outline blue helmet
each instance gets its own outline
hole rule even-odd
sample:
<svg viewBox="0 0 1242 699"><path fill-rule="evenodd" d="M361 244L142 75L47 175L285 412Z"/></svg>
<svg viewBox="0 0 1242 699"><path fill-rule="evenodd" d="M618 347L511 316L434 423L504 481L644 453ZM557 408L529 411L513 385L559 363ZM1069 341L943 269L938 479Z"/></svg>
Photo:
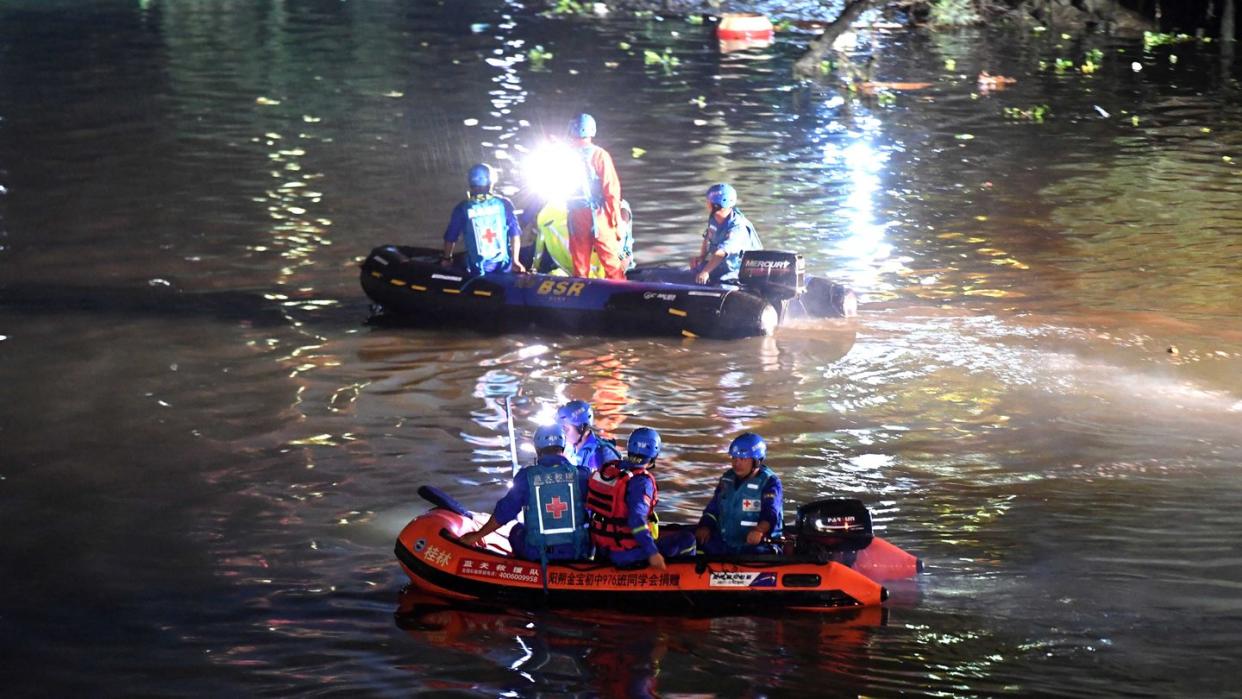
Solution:
<svg viewBox="0 0 1242 699"><path fill-rule="evenodd" d="M594 138L597 130L596 123L593 117L589 114L585 113L581 113L576 116L569 122L568 129L568 133L571 137L582 138Z"/></svg>
<svg viewBox="0 0 1242 699"><path fill-rule="evenodd" d="M737 192L731 185L724 183L713 184L707 191L706 196L707 200L712 206L724 209L731 208L737 204Z"/></svg>
<svg viewBox="0 0 1242 699"><path fill-rule="evenodd" d="M562 429L559 424L540 426L536 431L533 439L534 445L537 451L541 451L546 448L555 447L564 448L566 443L564 434Z"/></svg>
<svg viewBox="0 0 1242 699"><path fill-rule="evenodd" d="M747 432L740 435L733 440L729 448L729 456L736 458L751 458L759 460L763 460L766 455L766 444L762 437L754 433Z"/></svg>
<svg viewBox="0 0 1242 699"><path fill-rule="evenodd" d="M591 425L593 420L593 412L591 407L587 402L580 400L571 400L557 410L557 420L562 423L568 423L576 426L583 425Z"/></svg>
<svg viewBox="0 0 1242 699"><path fill-rule="evenodd" d="M634 430L631 434L627 443L627 453L632 461L640 460L644 462L655 459L659 455L661 448L661 439L657 431L651 428L642 427Z"/></svg>
<svg viewBox="0 0 1242 699"><path fill-rule="evenodd" d="M469 169L467 178L468 184L471 188L480 190L489 189L495 184L495 170L488 164L481 163L473 166Z"/></svg>

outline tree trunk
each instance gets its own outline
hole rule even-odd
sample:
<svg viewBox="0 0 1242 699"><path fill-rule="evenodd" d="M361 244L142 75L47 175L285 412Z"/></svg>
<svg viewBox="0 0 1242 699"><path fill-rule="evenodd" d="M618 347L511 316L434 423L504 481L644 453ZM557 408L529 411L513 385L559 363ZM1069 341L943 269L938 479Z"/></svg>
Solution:
<svg viewBox="0 0 1242 699"><path fill-rule="evenodd" d="M1224 6L1221 19L1221 39L1226 42L1234 42L1236 37L1235 14L1235 4L1234 0L1224 0Z"/></svg>
<svg viewBox="0 0 1242 699"><path fill-rule="evenodd" d="M864 11L872 6L879 4L883 0L848 0L837 19L830 23L821 35L810 42L806 53L794 63L794 74L806 77L817 75L819 71L819 67L825 56L831 49L833 43L857 18Z"/></svg>

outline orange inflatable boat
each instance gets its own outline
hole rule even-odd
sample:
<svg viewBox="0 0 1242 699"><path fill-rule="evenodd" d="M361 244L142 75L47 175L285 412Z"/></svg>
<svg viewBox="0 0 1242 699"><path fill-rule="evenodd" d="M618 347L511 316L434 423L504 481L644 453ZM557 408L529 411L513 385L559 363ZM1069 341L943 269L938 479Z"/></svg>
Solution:
<svg viewBox="0 0 1242 699"><path fill-rule="evenodd" d="M870 536L869 517L866 548L850 550L849 542L835 551L808 551L805 545L792 555L736 557L697 556L689 559L670 559L666 571L644 568L620 569L604 562L550 562L545 571L540 564L509 556L506 539L497 532L484 539L488 548L465 547L457 537L479 528L480 521L441 491L425 486L418 491L436 506L412 521L401 531L395 546L395 554L414 588L444 599L528 607L640 610L644 612L701 613L753 613L771 609L826 610L880 605L888 596L880 580L913 576L920 568L917 558L888 543ZM844 528L837 526L832 535L839 537Z"/></svg>

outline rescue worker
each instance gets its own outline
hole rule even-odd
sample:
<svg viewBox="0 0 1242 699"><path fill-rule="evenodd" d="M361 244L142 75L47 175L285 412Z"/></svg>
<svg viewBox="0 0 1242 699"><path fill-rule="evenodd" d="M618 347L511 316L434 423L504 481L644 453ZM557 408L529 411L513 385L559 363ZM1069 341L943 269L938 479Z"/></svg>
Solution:
<svg viewBox="0 0 1242 699"><path fill-rule="evenodd" d="M731 469L722 476L713 495L700 520L695 534L700 550L712 555L729 554L756 554L779 553L781 548L771 541L779 538L782 530L783 505L782 488L779 478L763 463L766 456L766 444L759 435L747 432L735 438L730 445Z"/></svg>
<svg viewBox="0 0 1242 699"><path fill-rule="evenodd" d="M583 113L571 120L567 129L571 147L578 153L582 166L581 189L567 200L569 241L574 276L587 277L590 272L592 251L597 253L606 279L625 280L624 267L621 260L621 188L610 153L592 143L596 130L596 122L591 115Z"/></svg>
<svg viewBox="0 0 1242 699"><path fill-rule="evenodd" d="M452 266L452 255L457 240L464 235L466 252L465 259L467 271L472 275L506 271L525 272L524 267L518 259L521 241L521 232L512 202L507 198L493 194L496 177L494 168L486 164L475 164L468 172L468 198L455 207L443 236L444 244L441 265L447 268Z"/></svg>
<svg viewBox="0 0 1242 699"><path fill-rule="evenodd" d="M581 400L571 400L557 411L557 419L564 431L567 441L568 459L575 464L589 469L592 473L605 463L620 460L621 456L614 446L597 435L592 428L593 418L593 410L589 404Z"/></svg>
<svg viewBox="0 0 1242 699"><path fill-rule="evenodd" d="M652 471L661 448L661 438L654 429L642 427L633 431L627 444L626 460L606 463L593 474L588 484L587 503L591 540L598 552L607 551L611 562L618 567L632 566L645 560L652 569L667 570L665 556L692 556L696 548L694 533L688 530L659 534L656 510L658 491Z"/></svg>
<svg viewBox="0 0 1242 699"><path fill-rule="evenodd" d="M497 503L489 519L479 530L462 535L459 541L468 546L478 545L482 539L517 517L519 512L524 513L524 522L514 526L509 533L511 548L516 557L533 561L564 560L583 560L591 555L585 505L585 495L591 471L572 464L564 457L565 437L559 425L540 426L533 437L538 460L517 473L509 490Z"/></svg>
<svg viewBox="0 0 1242 699"><path fill-rule="evenodd" d="M566 208L561 202L547 202L535 215L527 216L528 222L519 221L524 231L534 231L534 251L530 270L560 276L565 276L573 273L573 264L570 249ZM632 217L628 203L622 199L620 220L621 236L620 259L623 270L632 269L636 265L633 251ZM589 278L605 278L605 273L597 253L592 251Z"/></svg>
<svg viewBox="0 0 1242 699"><path fill-rule="evenodd" d="M737 192L730 184L720 183L711 186L705 193L709 215L699 254L691 263L691 268L695 275L695 282L699 284L736 284L741 267L742 254L749 250L762 250L763 246L753 225L737 207Z"/></svg>

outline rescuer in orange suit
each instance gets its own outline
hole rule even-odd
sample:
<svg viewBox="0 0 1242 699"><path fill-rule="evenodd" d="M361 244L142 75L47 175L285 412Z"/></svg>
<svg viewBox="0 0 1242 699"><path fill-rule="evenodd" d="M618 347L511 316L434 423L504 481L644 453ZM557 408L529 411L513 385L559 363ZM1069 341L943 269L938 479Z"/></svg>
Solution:
<svg viewBox="0 0 1242 699"><path fill-rule="evenodd" d="M592 142L596 132L596 123L591 115L583 113L576 116L569 122L568 133L571 146L579 156L582 167L581 186L568 200L569 245L575 277L589 277L592 251L597 253L607 279L626 280L621 257L620 221L621 199L620 183L610 154Z"/></svg>

